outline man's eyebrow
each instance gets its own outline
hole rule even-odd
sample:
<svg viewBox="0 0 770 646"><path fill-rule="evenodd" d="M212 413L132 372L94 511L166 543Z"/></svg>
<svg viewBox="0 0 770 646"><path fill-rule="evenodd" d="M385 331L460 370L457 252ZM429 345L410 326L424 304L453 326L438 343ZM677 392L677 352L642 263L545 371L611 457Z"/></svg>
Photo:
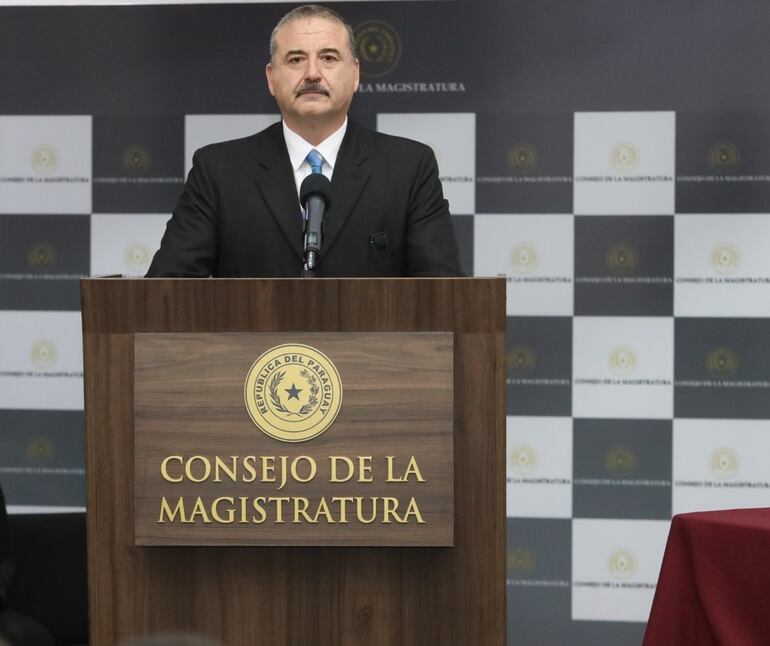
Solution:
<svg viewBox="0 0 770 646"><path fill-rule="evenodd" d="M284 58L289 58L290 56L297 55L306 55L306 51L299 49L295 49L297 50L289 50L284 56Z"/></svg>
<svg viewBox="0 0 770 646"><path fill-rule="evenodd" d="M319 55L330 54L334 54L341 58L343 58L339 50L335 48L331 47L321 49L318 53ZM307 52L305 50L297 49L287 51L284 56L284 60L296 55L307 56Z"/></svg>

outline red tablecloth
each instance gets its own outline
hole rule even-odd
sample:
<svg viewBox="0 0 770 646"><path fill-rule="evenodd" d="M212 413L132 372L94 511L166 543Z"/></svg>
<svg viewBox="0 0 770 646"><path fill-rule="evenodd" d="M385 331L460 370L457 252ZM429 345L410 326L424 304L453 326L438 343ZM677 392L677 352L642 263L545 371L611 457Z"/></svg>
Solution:
<svg viewBox="0 0 770 646"><path fill-rule="evenodd" d="M643 644L647 646L770 646L770 509L761 508L680 514L673 518L660 575Z"/></svg>

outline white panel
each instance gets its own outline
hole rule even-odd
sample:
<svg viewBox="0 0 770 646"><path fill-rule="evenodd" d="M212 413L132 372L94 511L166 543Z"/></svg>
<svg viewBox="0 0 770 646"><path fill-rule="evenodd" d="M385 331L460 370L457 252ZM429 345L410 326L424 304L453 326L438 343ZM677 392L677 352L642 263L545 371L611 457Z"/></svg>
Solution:
<svg viewBox="0 0 770 646"><path fill-rule="evenodd" d="M159 247L166 223L170 216L166 214L154 214L98 215L91 216L91 276L122 274L128 276L144 276L155 253Z"/></svg>
<svg viewBox="0 0 770 646"><path fill-rule="evenodd" d="M680 316L735 317L770 317L770 256L767 252L767 242L770 238L770 216L763 214L700 214L696 215L676 215L675 223L675 315Z"/></svg>
<svg viewBox="0 0 770 646"><path fill-rule="evenodd" d="M421 113L417 114L396 113L392 114L379 114L377 118L377 130L384 133L409 138L423 143L431 147L436 155L444 196L449 202L450 211L455 215L471 214L475 213L475 185L476 117L475 113Z"/></svg>
<svg viewBox="0 0 770 646"><path fill-rule="evenodd" d="M574 141L574 213L579 214L599 215L628 214L673 214L675 206L675 112L595 112L575 114Z"/></svg>
<svg viewBox="0 0 770 646"><path fill-rule="evenodd" d="M45 214L50 213L89 213L91 209L92 149L92 120L90 116L0 116L0 213L22 214L27 213Z"/></svg>
<svg viewBox="0 0 770 646"><path fill-rule="evenodd" d="M644 622L648 618L661 565L669 528L670 521L612 520L573 519L572 596L572 619L579 620Z"/></svg>
<svg viewBox="0 0 770 646"><path fill-rule="evenodd" d="M185 177L189 172L192 166L192 158L195 151L205 145L249 136L255 134L280 120L280 114L212 114L187 115L185 119Z"/></svg>
<svg viewBox="0 0 770 646"><path fill-rule="evenodd" d="M534 517L571 518L572 512L572 418L534 417L507 417L507 517Z"/></svg>
<svg viewBox="0 0 770 646"><path fill-rule="evenodd" d="M486 276L507 275L507 315L547 315L564 316L573 314L574 240L573 215L477 215L474 219L474 276Z"/></svg>
<svg viewBox="0 0 770 646"><path fill-rule="evenodd" d="M673 414L673 368L674 330L673 317L575 317L573 324L573 416L578 417L623 418L671 418Z"/></svg>
<svg viewBox="0 0 770 646"><path fill-rule="evenodd" d="M29 409L83 410L82 337L80 312L40 312L0 311L0 408Z"/></svg>
<svg viewBox="0 0 770 646"><path fill-rule="evenodd" d="M678 419L673 421L673 513L736 508L766 507L770 505L770 471L767 466L770 453L770 420L698 420Z"/></svg>

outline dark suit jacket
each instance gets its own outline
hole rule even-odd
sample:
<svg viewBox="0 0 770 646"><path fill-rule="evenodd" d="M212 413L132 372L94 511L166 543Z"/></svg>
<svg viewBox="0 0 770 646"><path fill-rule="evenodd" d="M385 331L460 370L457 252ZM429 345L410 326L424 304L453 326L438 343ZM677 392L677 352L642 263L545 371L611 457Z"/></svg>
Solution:
<svg viewBox="0 0 770 646"><path fill-rule="evenodd" d="M209 145L197 151L185 187L148 272L147 277L298 277L302 268L302 219L292 170L280 122L251 137ZM461 276L458 252L448 205L443 197L436 161L429 147L410 140L369 131L349 122L333 171L330 205L324 217L324 238L317 276Z"/></svg>

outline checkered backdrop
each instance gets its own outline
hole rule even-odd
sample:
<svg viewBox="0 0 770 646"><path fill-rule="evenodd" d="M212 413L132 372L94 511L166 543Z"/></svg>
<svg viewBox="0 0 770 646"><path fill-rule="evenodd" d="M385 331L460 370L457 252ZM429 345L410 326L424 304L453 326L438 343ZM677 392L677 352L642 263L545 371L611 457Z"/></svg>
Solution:
<svg viewBox="0 0 770 646"><path fill-rule="evenodd" d="M434 148L454 217L464 268L470 275L508 275L508 631L510 644L638 644L649 610L672 513L769 504L767 456L770 445L770 237L770 90L758 73L768 67L769 6L759 1L581 2L543 0L537 3L405 2L336 4L354 26L364 81L351 114L366 126L424 141ZM96 273L144 274L198 146L249 134L278 119L262 78L269 31L289 5L261 4L175 7L1 8L0 21L0 478L13 512L84 506L82 371L78 279Z"/></svg>

